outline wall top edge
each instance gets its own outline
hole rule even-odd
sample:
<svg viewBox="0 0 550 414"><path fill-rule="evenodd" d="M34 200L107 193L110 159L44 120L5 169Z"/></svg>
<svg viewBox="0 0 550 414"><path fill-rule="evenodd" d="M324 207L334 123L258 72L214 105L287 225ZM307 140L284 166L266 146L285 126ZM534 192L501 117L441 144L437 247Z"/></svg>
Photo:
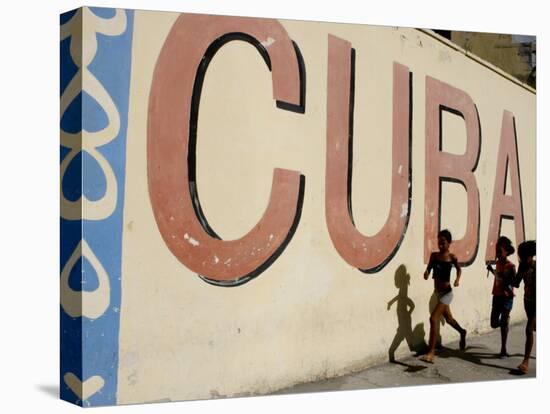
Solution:
<svg viewBox="0 0 550 414"><path fill-rule="evenodd" d="M491 63L472 53L464 49L458 45L429 29L416 28L410 27L402 27L420 32L438 41L447 47L462 54L468 58L492 71L536 96L536 89L520 81ZM386 27L393 27L390 25L381 25L365 23L357 23L337 22L305 20L294 19L276 18L279 20L287 20L308 22L317 23L343 24L348 25L362 25ZM112 7L107 7L83 5L82 6L62 12L59 16L84 8L84 7L89 8L91 7L105 9L116 9ZM170 11L143 9L128 9L131 10L137 10L149 12L176 13L187 13L184 11ZM192 12L192 14L217 15L213 13L200 13ZM269 17L256 17L260 19L269 19Z"/></svg>

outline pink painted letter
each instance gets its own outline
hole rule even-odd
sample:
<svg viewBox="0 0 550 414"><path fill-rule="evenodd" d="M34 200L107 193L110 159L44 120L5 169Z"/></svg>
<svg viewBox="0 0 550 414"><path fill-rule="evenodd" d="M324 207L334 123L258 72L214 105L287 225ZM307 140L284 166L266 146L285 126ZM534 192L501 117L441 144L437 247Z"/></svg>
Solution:
<svg viewBox="0 0 550 414"><path fill-rule="evenodd" d="M428 262L431 252L437 250L437 235L440 229L441 186L443 182L453 182L461 184L465 189L467 196L467 218L466 232L463 238L452 242L452 250L462 265L467 265L473 262L477 254L479 243L479 217L480 213L479 192L474 174L479 159L481 135L478 112L476 107L470 96L465 92L431 77L426 76L426 99L425 196L425 204L424 217L425 223L424 262ZM460 155L442 152L442 135L441 114L443 110L457 114L464 119L466 126L466 150L464 154Z"/></svg>
<svg viewBox="0 0 550 414"><path fill-rule="evenodd" d="M149 101L147 146L149 195L157 225L166 245L178 260L209 283L226 286L234 286L245 282L264 271L278 256L289 242L299 221L305 179L299 172L276 168L274 172L269 203L261 219L251 231L240 239L228 241L221 240L210 227L202 212L198 198L195 174L195 153L198 112L202 83L208 64L219 48L229 41L238 40L249 42L257 48L272 72L273 96L279 107L299 108L302 103L299 56L282 25L277 20L185 14L176 20L165 42L155 67Z"/></svg>
<svg viewBox="0 0 550 414"><path fill-rule="evenodd" d="M395 254L405 233L410 215L411 185L410 140L410 73L408 68L397 63L393 64L393 111L391 203L389 215L382 229L375 236L366 236L360 233L354 225L351 208L351 192L353 136L351 130L353 126L353 76L354 64L351 43L329 34L328 45L327 114L326 183L326 195L325 202L327 227L333 244L340 255L346 262L364 272L373 273L382 269Z"/></svg>
<svg viewBox="0 0 550 414"><path fill-rule="evenodd" d="M501 130L501 138L499 148L495 181L492 204L485 260L488 262L495 260L495 246L500 233L501 222L503 218L514 219L516 244L517 245L524 241L525 237L520 176L519 169L519 161L517 149L517 140L515 126L515 120L513 114L508 111L504 111ZM511 195L505 195L508 172L510 172L511 183Z"/></svg>

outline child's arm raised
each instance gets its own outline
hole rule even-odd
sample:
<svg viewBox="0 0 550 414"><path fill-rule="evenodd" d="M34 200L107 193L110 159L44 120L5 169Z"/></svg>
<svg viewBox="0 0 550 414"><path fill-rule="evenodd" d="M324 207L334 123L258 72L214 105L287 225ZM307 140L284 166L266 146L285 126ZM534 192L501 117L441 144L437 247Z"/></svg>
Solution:
<svg viewBox="0 0 550 414"><path fill-rule="evenodd" d="M517 272L515 276L513 281L513 285L517 288L519 288L525 272L529 269L527 263L520 261Z"/></svg>
<svg viewBox="0 0 550 414"><path fill-rule="evenodd" d="M434 255L433 251L430 256L429 262L423 276L426 281L429 277L430 272L433 266Z"/></svg>
<svg viewBox="0 0 550 414"><path fill-rule="evenodd" d="M454 284L455 287L458 287L460 283L461 273L461 268L455 255L453 254L451 254L451 260L456 269L456 278Z"/></svg>
<svg viewBox="0 0 550 414"><path fill-rule="evenodd" d="M504 283L504 288L506 292L507 296L513 296L513 286L515 282L516 276L516 269L514 264L512 263L508 263L502 273L502 275Z"/></svg>

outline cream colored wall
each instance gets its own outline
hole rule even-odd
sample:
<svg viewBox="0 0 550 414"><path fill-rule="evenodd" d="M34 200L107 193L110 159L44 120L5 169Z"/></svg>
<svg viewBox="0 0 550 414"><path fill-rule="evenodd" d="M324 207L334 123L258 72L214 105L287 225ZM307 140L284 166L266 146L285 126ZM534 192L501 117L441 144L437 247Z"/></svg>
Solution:
<svg viewBox="0 0 550 414"><path fill-rule="evenodd" d="M307 68L307 107L303 115L277 109L272 99L271 76L254 47L241 42L230 42L216 54L207 72L201 101L197 150L197 178L203 210L212 227L226 240L243 236L258 221L268 203L273 167L300 170L307 180L301 221L291 243L270 268L247 284L232 288L215 287L201 281L169 252L156 227L148 195L146 169L146 139L147 101L154 65L164 39L177 13L135 12L128 140L124 223L118 402L122 404L166 399L177 400L266 393L297 383L345 373L386 357L398 324L395 305L388 312L386 303L398 293L393 274L403 264L412 277L408 295L417 306L412 314L412 327L422 322L427 333L432 281L423 281L423 252L425 75L429 75L468 92L478 107L482 131L482 149L476 175L480 191L481 213L480 248L475 263L463 270L462 285L454 291L453 315L471 332L488 330L492 280L486 277L484 258L503 109L512 110L516 119L527 239L535 236L535 95L424 33L413 29L290 21L281 21L292 39L299 45ZM406 64L413 73L413 202L408 230L397 254L379 274L365 274L347 265L332 246L325 223L324 202L326 119L327 41L328 33L350 40L356 51L356 78L353 207L356 226L364 233L373 234L384 224L389 206L391 162L391 78L393 61ZM459 238L465 229L466 198L457 185L444 191L442 223ZM444 150L461 152L464 148L465 130L461 119L444 115ZM520 291L512 316L514 322L524 318ZM459 337L446 326L441 332L445 343ZM514 239L513 225L504 224L503 231ZM409 353L405 341L397 354Z"/></svg>

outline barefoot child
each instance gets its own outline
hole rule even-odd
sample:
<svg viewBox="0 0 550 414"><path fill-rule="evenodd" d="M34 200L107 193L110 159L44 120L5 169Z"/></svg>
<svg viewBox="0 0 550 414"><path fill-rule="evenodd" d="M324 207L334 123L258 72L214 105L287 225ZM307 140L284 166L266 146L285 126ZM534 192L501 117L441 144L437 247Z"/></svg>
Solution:
<svg viewBox="0 0 550 414"><path fill-rule="evenodd" d="M453 298L452 288L450 282L450 277L452 266L456 267L456 278L453 286L458 287L461 275L461 269L455 255L449 252L449 248L452 241L451 233L447 230L441 230L438 235L438 252L432 252L423 278L427 280L431 270L433 270L434 288L438 301L430 317L430 324L429 347L428 353L421 358L423 361L432 363L435 355L436 340L440 317L443 316L448 324L458 331L460 335L460 349L464 351L466 344L466 330L461 327L453 317L450 308L450 304Z"/></svg>
<svg viewBox="0 0 550 414"><path fill-rule="evenodd" d="M518 366L518 370L525 375L528 372L529 362L534 340L533 333L536 329L536 263L535 259L536 253L536 241L525 241L518 246L518 256L520 261L517 274L515 286L518 287L523 279L524 285L524 306L527 317L526 331L526 339L524 357L523 362Z"/></svg>
<svg viewBox="0 0 550 414"><path fill-rule="evenodd" d="M496 245L496 270L488 263L487 268L494 276L494 282L492 292L493 297L492 301L491 320L491 326L493 329L500 327L501 333L501 350L499 356L502 358L508 357L507 349L506 345L509 328L509 323L510 313L512 309L514 296L513 286L516 276L515 265L506 258L515 252L511 242L506 236L500 236Z"/></svg>

